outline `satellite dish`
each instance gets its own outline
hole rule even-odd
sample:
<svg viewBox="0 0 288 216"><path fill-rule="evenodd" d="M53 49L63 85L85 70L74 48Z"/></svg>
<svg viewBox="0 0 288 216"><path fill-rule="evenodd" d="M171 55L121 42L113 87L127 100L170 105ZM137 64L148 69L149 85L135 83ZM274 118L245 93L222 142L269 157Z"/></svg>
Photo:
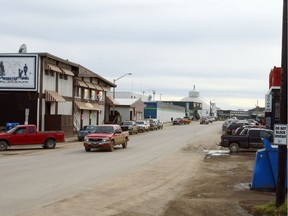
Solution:
<svg viewBox="0 0 288 216"><path fill-rule="evenodd" d="M18 52L21 53L26 53L27 52L27 48L25 44L22 44L20 47Z"/></svg>

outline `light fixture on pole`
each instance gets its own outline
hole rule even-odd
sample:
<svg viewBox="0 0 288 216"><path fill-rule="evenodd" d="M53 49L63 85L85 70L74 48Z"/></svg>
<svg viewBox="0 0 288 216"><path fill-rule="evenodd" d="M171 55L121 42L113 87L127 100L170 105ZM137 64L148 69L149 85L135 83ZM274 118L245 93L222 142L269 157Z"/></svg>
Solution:
<svg viewBox="0 0 288 216"><path fill-rule="evenodd" d="M124 77L124 76L131 75L133 74L131 73L127 73L123 75L116 79L113 79L113 80L114 85L116 81ZM115 99L115 86L113 89L113 99Z"/></svg>
<svg viewBox="0 0 288 216"><path fill-rule="evenodd" d="M121 76L116 79L113 79L113 80L114 85L116 81L128 75L132 75L132 73L127 73ZM115 99L115 87L113 87L113 99ZM115 105L113 100L113 116L115 113Z"/></svg>

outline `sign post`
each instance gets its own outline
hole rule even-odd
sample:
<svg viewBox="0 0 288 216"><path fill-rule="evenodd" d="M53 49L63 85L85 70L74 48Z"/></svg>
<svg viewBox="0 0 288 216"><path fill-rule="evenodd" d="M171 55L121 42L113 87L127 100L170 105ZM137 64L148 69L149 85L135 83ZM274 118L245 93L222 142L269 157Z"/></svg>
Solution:
<svg viewBox="0 0 288 216"><path fill-rule="evenodd" d="M26 108L25 111L25 120L24 124L27 125L28 124L29 114L29 109Z"/></svg>

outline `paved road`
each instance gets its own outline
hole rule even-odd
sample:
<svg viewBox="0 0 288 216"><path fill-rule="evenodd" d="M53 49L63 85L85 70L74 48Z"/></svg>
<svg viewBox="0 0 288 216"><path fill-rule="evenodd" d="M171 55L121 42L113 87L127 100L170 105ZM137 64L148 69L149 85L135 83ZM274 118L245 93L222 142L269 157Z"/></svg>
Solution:
<svg viewBox="0 0 288 216"><path fill-rule="evenodd" d="M190 125L182 126L168 126L162 130L154 131L131 136L127 149L118 148L113 152L99 151L89 152L85 152L81 142L69 143L64 143L52 150L37 149L21 150L12 150L0 153L0 189L1 193L0 198L0 215L6 216L10 216L18 214L74 196L103 184L107 181L118 178L134 171L143 169L156 162L170 156L178 150L194 143L195 145L207 148L207 144L202 142L212 133L220 133L221 127L220 121L207 125L201 125L195 122ZM212 145L211 142L208 147Z"/></svg>

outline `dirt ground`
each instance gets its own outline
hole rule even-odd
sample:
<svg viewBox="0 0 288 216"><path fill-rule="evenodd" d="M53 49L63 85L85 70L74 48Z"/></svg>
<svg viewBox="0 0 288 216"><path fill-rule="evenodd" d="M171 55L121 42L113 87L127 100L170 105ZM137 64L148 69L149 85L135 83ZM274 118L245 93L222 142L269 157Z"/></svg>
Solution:
<svg viewBox="0 0 288 216"><path fill-rule="evenodd" d="M201 166L202 173L189 181L184 191L176 198L169 203L167 208L163 215L167 216L184 215L213 215L217 216L228 215L253 215L253 206L260 204L264 204L270 201L274 202L275 198L275 193L270 192L256 191L250 190L249 185L252 179L255 156L255 152L247 152L244 151L237 154L222 156L214 156L205 158Z"/></svg>
<svg viewBox="0 0 288 216"><path fill-rule="evenodd" d="M152 216L156 215L163 216L210 216L237 215L242 216L253 215L252 211L252 207L257 204L261 204L275 200L275 194L270 192L265 192L253 191L249 189L254 166L255 152L241 152L237 154L229 154L217 156L210 156L205 148L201 150L201 146L187 146L165 160L158 162L152 166L138 172L131 172L130 175L121 177L117 181L113 180L100 187L84 190L84 192L75 197L63 200L59 200L45 206L40 206L28 212L21 214L21 216L49 216L53 215L58 216L74 216L99 216ZM191 165L194 161L202 161L196 164ZM215 145L215 150L220 148Z"/></svg>

